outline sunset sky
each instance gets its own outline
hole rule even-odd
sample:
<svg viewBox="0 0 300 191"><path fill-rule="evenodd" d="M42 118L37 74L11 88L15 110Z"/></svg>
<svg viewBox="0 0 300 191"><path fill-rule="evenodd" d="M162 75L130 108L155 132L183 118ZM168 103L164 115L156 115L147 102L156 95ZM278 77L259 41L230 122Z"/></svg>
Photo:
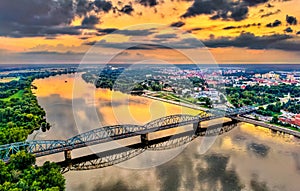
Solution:
<svg viewBox="0 0 300 191"><path fill-rule="evenodd" d="M176 53L175 49L179 51L187 52L191 55L201 55L198 51L204 50L210 53L217 63L299 63L300 57L300 0L122 0L31 0L0 0L0 63L79 63L90 48L95 45L99 49L97 54L92 62L102 62L104 57L108 59L119 52L116 63L125 63L153 59L176 63L188 63L187 59ZM200 45L200 40L204 45ZM146 45L141 44L143 41Z"/></svg>

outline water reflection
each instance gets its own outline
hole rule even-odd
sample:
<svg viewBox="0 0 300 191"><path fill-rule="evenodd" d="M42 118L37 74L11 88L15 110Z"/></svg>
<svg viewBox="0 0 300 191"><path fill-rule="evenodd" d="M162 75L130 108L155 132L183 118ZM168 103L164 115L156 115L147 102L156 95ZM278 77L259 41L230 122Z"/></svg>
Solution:
<svg viewBox="0 0 300 191"><path fill-rule="evenodd" d="M247 149L255 154L260 157L265 157L267 156L270 149L271 148L263 144L253 143L251 143L247 145Z"/></svg>
<svg viewBox="0 0 300 191"><path fill-rule="evenodd" d="M67 190L77 191L86 190L281 190L298 191L300 175L300 148L299 140L289 135L273 134L270 130L243 123L233 130L218 137L208 152L203 155L199 153L202 137L198 138L190 144L176 157L170 161L159 166L140 170L134 170L116 166L86 171L72 171L65 174L67 181ZM165 114L185 113L196 114L195 111L139 97L125 95L107 90L97 90L95 94L87 93L94 91L93 86L82 82L82 90L74 98L72 86L73 76L69 75L64 75L34 81L37 88L36 93L39 103L46 111L48 121L52 124L52 128L47 133L37 132L28 138L35 139L62 139L71 137L81 132L90 130L98 127L102 124L110 125L129 122L133 119L138 123L144 123ZM150 151L142 157L149 160L141 160L145 163L151 161L151 157L168 155L163 151ZM76 99L81 107L75 116L79 119L77 125L73 116L72 99ZM126 110L130 112L131 118L116 116ZM99 119L94 121L88 117L95 112L94 107ZM141 162L140 158L133 158L129 163L133 165ZM162 111L154 115L152 111L163 107ZM116 96L116 101L110 102L111 96ZM59 159L55 155L52 159ZM107 145L108 149L112 145ZM73 157L77 157L75 152ZM130 106L126 105L129 101ZM38 159L42 161L47 159Z"/></svg>
<svg viewBox="0 0 300 191"><path fill-rule="evenodd" d="M198 172L199 172L198 176L199 182L202 182L201 189L210 190L225 190L223 191L229 190L227 191L241 190L244 186L242 185L240 180L235 170L233 169L229 169L227 168L228 162L230 157L228 156L217 154L211 154L203 157L206 163L207 163L207 167L203 168L204 167L198 167Z"/></svg>

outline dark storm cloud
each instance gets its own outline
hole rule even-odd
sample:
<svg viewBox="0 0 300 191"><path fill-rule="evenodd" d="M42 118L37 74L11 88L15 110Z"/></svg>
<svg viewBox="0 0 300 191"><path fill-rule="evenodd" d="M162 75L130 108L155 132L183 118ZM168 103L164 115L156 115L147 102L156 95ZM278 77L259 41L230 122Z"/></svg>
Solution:
<svg viewBox="0 0 300 191"><path fill-rule="evenodd" d="M214 39L207 40L203 42L207 47L215 48L216 47L236 47L254 49L277 49L291 51L299 51L300 49L300 45L299 41L294 41L292 36L285 34L276 34L268 36L256 36L252 33L241 33L241 35L235 38L227 37L222 37Z"/></svg>
<svg viewBox="0 0 300 191"><path fill-rule="evenodd" d="M279 9L274 12L269 12L265 14L261 15L261 18L268 17L279 13L282 11Z"/></svg>
<svg viewBox="0 0 300 191"><path fill-rule="evenodd" d="M239 1L229 0L194 0L194 2L191 7L187 10L188 11L181 16L184 17L190 17L203 14L209 15L213 15L209 18L216 21L216 19L233 20L238 21L247 18L249 10L249 7L258 5L259 4L268 2L268 0L243 0Z"/></svg>
<svg viewBox="0 0 300 191"><path fill-rule="evenodd" d="M287 33L292 33L293 31L291 27L288 27L283 31Z"/></svg>
<svg viewBox="0 0 300 191"><path fill-rule="evenodd" d="M100 0L95 0L94 4L98 9L103 11L105 12L109 12L112 8L112 3L110 1Z"/></svg>
<svg viewBox="0 0 300 191"><path fill-rule="evenodd" d="M99 23L99 18L93 15L89 16L84 17L83 21L82 19L82 25L85 26L93 26Z"/></svg>
<svg viewBox="0 0 300 191"><path fill-rule="evenodd" d="M128 49L126 46L126 49L131 50L150 50L165 49L171 49L171 48L166 46L154 44L138 44L140 45L131 44L131 45Z"/></svg>
<svg viewBox="0 0 300 191"><path fill-rule="evenodd" d="M164 39L176 38L178 36L175 34L172 33L168 34L159 34L155 36L155 38Z"/></svg>
<svg viewBox="0 0 300 191"><path fill-rule="evenodd" d="M133 5L125 5L125 6L120 9L121 10L117 9L118 11L123 13L128 14L130 15L134 10L132 6Z"/></svg>
<svg viewBox="0 0 300 191"><path fill-rule="evenodd" d="M272 23L270 23L265 26L268 27L270 28L279 26L283 23L281 21L277 20L276 20Z"/></svg>
<svg viewBox="0 0 300 191"><path fill-rule="evenodd" d="M134 30L128 30L124 29L126 30L118 30L114 31L114 34L120 34L128 36L146 36L150 35L154 33L151 29L142 29L138 30L140 29Z"/></svg>
<svg viewBox="0 0 300 191"><path fill-rule="evenodd" d="M255 6L255 5L268 2L270 0L245 0L243 1L249 4L249 6Z"/></svg>
<svg viewBox="0 0 300 191"><path fill-rule="evenodd" d="M116 43L110 42L106 42L105 40L99 41L100 42L96 44L96 46L104 48L111 48L120 49L125 50L123 49L134 50L149 50L168 49L190 49L194 48L203 47L203 45L195 39L186 39L181 41L172 43L170 42L165 42L162 44L157 43L153 40L154 43L144 43L144 44L140 42L139 43L129 42ZM197 42L199 43L197 45L196 41ZM158 41L161 42L161 40Z"/></svg>
<svg viewBox="0 0 300 191"><path fill-rule="evenodd" d="M157 0L136 0L137 2L144 6L148 6L152 7L157 5L158 4Z"/></svg>
<svg viewBox="0 0 300 191"><path fill-rule="evenodd" d="M107 28L105 29L98 29L98 32L103 33L111 33L119 29L115 28Z"/></svg>
<svg viewBox="0 0 300 191"><path fill-rule="evenodd" d="M82 45L86 45L91 46L95 45L97 42L98 41L90 41L82 43Z"/></svg>
<svg viewBox="0 0 300 191"><path fill-rule="evenodd" d="M233 9L231 14L230 16L233 20L238 21L242 20L246 18L249 11L248 7L246 6L239 6Z"/></svg>
<svg viewBox="0 0 300 191"><path fill-rule="evenodd" d="M172 27L181 27L185 25L185 23L181 21L177 21L179 22L175 22L170 25Z"/></svg>
<svg viewBox="0 0 300 191"><path fill-rule="evenodd" d="M291 16L287 15L286 18L286 22L291 25L297 25L297 21L296 17Z"/></svg>
<svg viewBox="0 0 300 191"><path fill-rule="evenodd" d="M147 30L149 29L139 30L129 30L123 29L125 30L119 30L116 28L108 28L104 29L97 29L98 33L98 34L96 35L101 36L112 33L115 34L119 34L129 36L145 36L150 35L154 33L151 29Z"/></svg>
<svg viewBox="0 0 300 191"><path fill-rule="evenodd" d="M241 28L248 28L252 26L259 26L262 24L260 23L253 23L251 24L244 25L234 26L228 26L223 28L223 30L240 29Z"/></svg>
<svg viewBox="0 0 300 191"><path fill-rule="evenodd" d="M4 36L8 36L16 38L28 37L45 36L45 37L50 35L53 37L60 34L69 35L77 35L81 34L81 33L78 27L71 27L65 26L67 27L53 26L27 26L22 25L14 27L14 31L10 31L8 28L4 28L0 29L0 35Z"/></svg>
<svg viewBox="0 0 300 191"><path fill-rule="evenodd" d="M76 7L76 11L77 15L81 16L85 16L87 12L91 11L92 9L93 11L93 4L87 0L78 0L77 3Z"/></svg>
<svg viewBox="0 0 300 191"><path fill-rule="evenodd" d="M51 34L63 34L76 35L81 33L80 29L85 27L77 27L77 28L69 26L75 16L84 16L85 18L83 24L86 26L91 26L96 23L96 19L92 16L87 17L87 13L93 10L97 12L101 11L108 12L112 7L111 2L100 0L93 2L86 0L28 0L24 1L16 0L0 0L0 36L18 37L29 36L45 36Z"/></svg>

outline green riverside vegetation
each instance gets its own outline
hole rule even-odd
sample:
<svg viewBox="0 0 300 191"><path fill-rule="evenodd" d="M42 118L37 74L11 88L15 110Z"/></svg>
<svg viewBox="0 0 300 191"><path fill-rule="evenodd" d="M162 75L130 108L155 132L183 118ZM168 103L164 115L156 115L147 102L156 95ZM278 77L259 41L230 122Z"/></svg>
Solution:
<svg viewBox="0 0 300 191"><path fill-rule="evenodd" d="M39 105L35 95L32 92L32 88L37 88L32 85L33 79L49 77L59 74L73 73L66 69L63 71L55 72L51 71L19 73L13 75L19 80L13 80L6 82L0 82L0 145L25 141L27 138L34 130L41 129L45 131L50 129L50 125L46 120L46 113ZM35 156L22 151L14 155L11 155L10 160L7 164L0 160L0 191L14 190L12 191L30 190L34 191L41 190L65 190L65 180L60 171L60 167L54 163L46 162L40 167L35 167Z"/></svg>
<svg viewBox="0 0 300 191"><path fill-rule="evenodd" d="M39 167L34 166L35 162L35 158L34 156L23 151L21 151L14 155L11 155L10 161L7 165L0 159L0 191L24 191L22 190L35 191L43 190L50 191L59 191L65 189L65 180L63 176L60 172L60 167L55 164L56 163L45 162L43 166Z"/></svg>

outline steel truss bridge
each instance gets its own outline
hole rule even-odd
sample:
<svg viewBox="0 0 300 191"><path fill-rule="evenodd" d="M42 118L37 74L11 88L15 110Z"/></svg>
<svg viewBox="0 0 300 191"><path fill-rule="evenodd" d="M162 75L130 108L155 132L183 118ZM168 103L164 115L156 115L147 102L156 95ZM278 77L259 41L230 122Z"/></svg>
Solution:
<svg viewBox="0 0 300 191"><path fill-rule="evenodd" d="M211 126L209 128L201 128L205 130L200 133L195 134L194 130L188 131L174 135L171 135L152 140L149 140L147 148L142 144L144 143L139 143L125 146L125 147L118 148L107 151L97 153L68 160L65 160L57 163L61 168L61 172L65 173L69 171L79 171L97 169L115 165L128 160L137 156L148 150L149 151L159 151L172 149L184 146L195 139L199 136L214 136L222 134L231 130L238 125L235 121L230 121L222 124L218 124Z"/></svg>
<svg viewBox="0 0 300 191"><path fill-rule="evenodd" d="M142 126L129 124L101 127L75 136L66 140L34 140L30 141L13 143L0 146L0 157L3 161L8 162L11 155L16 153L19 151L24 150L38 157L44 156L61 152L65 152L65 156L66 160L70 160L72 150L89 146L132 137L140 136L143 147L141 147L142 150L148 148L150 149L154 146L148 143L152 142L148 138L149 133L151 133L187 125L193 124L194 130L194 135L200 135L205 133L206 129L202 128L200 124L202 122L225 117L233 117L249 113L255 111L255 107L250 106L246 107L221 110L217 109L213 109L208 112L200 112L200 114L196 116L180 114L163 117L152 121ZM212 133L219 133L221 129L214 129ZM186 144L186 141L182 142Z"/></svg>

